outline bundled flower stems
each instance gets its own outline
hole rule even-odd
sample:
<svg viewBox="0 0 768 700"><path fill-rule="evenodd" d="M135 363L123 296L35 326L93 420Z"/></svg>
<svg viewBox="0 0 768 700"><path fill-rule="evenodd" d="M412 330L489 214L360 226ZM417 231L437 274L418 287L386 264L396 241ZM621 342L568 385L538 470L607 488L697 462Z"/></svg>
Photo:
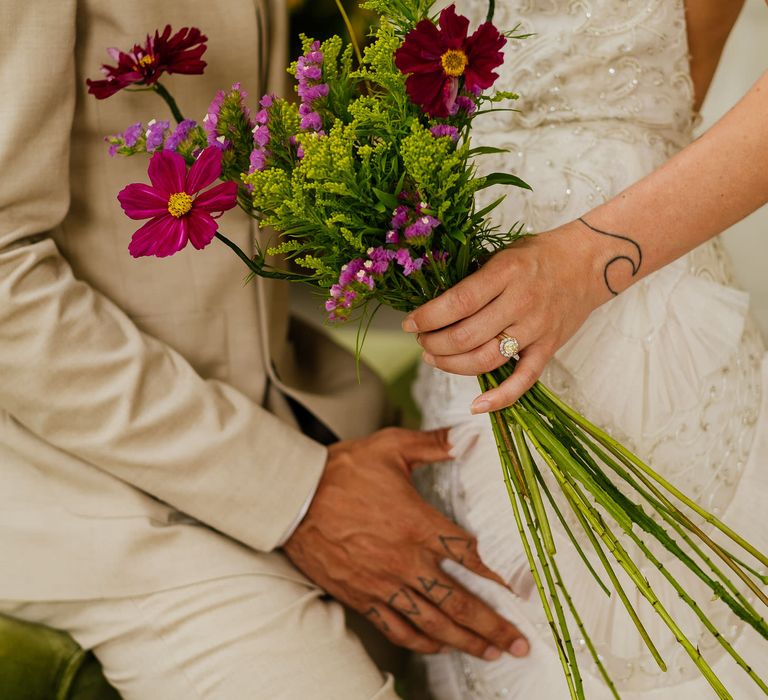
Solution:
<svg viewBox="0 0 768 700"><path fill-rule="evenodd" d="M104 66L105 79L89 83L90 92L102 99L130 86L154 90L167 102L177 126L163 119L128 126L124 133L106 138L112 155L151 154L148 174L153 186L131 183L118 196L128 217L148 220L134 235L128 247L133 256L172 256L189 243L202 250L216 238L233 249L252 274L307 283L324 293L329 322L358 321L363 331L380 305L410 312L478 269L492 254L522 238L522 225L503 232L489 218L503 198L478 210L476 193L495 185L529 187L513 174L478 175L473 161L500 150L472 144L472 122L516 97L510 93L486 94L497 78L505 43L525 38L514 31L502 33L489 21L470 32L469 21L450 6L436 17L431 14L432 0L370 0L363 5L379 14L379 27L364 54L337 36L321 43L305 37L303 54L289 69L296 79L298 102L266 94L253 114L239 83L218 93L201 123L186 119L159 80L163 73L202 73L206 38L198 29L157 32L128 52L111 52L118 66ZM514 405L490 416L511 506L572 698L586 697L572 637L577 629L613 696L620 697L568 592L568 572L559 569L553 529L556 521L595 579L596 595L617 595L659 668L666 667L620 579L629 580L669 629L720 698L732 697L640 571L651 564L755 685L768 695L766 683L753 671L654 552L663 549L705 583L722 605L768 640L764 616L767 557L539 383ZM219 231L218 215L236 205L281 235L272 247L250 257ZM478 378L483 391L498 385L515 372L515 361ZM293 272L269 265L271 255L293 262Z"/></svg>

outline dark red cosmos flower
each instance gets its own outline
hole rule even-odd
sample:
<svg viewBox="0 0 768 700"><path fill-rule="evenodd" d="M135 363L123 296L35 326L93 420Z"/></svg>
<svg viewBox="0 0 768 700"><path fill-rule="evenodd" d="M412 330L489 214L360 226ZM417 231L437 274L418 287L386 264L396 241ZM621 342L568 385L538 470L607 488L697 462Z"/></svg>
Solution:
<svg viewBox="0 0 768 700"><path fill-rule="evenodd" d="M107 78L100 80L87 80L88 91L98 99L104 99L130 85L153 85L163 73L202 74L207 64L200 59L207 48L205 43L208 39L199 29L183 27L171 37L172 28L167 24L162 33L155 32L154 36L147 35L144 45L135 45L130 52L124 52L114 48L108 50L109 55L117 62L116 66L102 65L102 71Z"/></svg>
<svg viewBox="0 0 768 700"><path fill-rule="evenodd" d="M422 20L407 35L403 44L395 53L395 62L400 71L408 75L406 86L410 98L430 116L438 118L449 117L456 102L462 80L467 93L476 94L490 87L499 76L493 70L504 62L501 50L506 43L506 38L489 22L482 24L472 36L468 36L469 20L455 12L455 5L451 5L442 11L439 20L439 30L431 20Z"/></svg>

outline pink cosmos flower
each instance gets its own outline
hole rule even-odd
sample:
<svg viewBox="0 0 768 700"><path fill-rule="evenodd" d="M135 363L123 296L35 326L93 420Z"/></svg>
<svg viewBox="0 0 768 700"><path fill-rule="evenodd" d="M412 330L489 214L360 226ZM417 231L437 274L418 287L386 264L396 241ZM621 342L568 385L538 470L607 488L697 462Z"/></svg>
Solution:
<svg viewBox="0 0 768 700"><path fill-rule="evenodd" d="M130 254L134 257L150 256L167 257L183 249L190 241L195 248L203 249L212 241L219 227L214 219L237 204L237 184L233 182L222 183L205 191L221 174L222 153L217 147L207 147L188 171L185 160L181 155L169 150L157 151L150 160L148 174L152 184L134 183L127 186L117 195L124 212L132 219L151 219L133 234L129 247Z"/></svg>

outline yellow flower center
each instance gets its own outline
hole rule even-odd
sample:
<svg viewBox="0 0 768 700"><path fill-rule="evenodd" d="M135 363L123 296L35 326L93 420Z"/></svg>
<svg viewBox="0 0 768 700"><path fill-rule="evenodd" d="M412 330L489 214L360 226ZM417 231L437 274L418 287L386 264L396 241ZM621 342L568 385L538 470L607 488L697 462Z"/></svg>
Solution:
<svg viewBox="0 0 768 700"><path fill-rule="evenodd" d="M176 218L180 218L185 215L191 210L193 202L193 198L185 192L181 192L170 195L167 208L169 213Z"/></svg>
<svg viewBox="0 0 768 700"><path fill-rule="evenodd" d="M445 74L451 77L459 77L463 75L469 61L467 56L463 51L451 49L442 55L441 61Z"/></svg>
<svg viewBox="0 0 768 700"><path fill-rule="evenodd" d="M154 61L154 57L151 55L144 55L138 62L138 66L144 68L150 66Z"/></svg>

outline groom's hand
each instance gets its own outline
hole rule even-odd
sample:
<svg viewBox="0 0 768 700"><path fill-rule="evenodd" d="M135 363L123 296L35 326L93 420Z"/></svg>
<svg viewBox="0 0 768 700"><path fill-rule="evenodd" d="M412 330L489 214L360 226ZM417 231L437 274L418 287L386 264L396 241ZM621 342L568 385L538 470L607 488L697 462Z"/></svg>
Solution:
<svg viewBox="0 0 768 700"><path fill-rule="evenodd" d="M439 562L448 558L503 586L501 579L481 562L474 538L426 504L409 479L414 469L423 464L451 459L447 431L419 432L389 428L362 440L337 443L330 447L326 469L306 518L285 545L285 551L297 567L331 595L363 614L395 644L426 654L454 648L490 661L498 658L503 650L520 657L528 653L528 643L517 628L496 613L442 570Z"/></svg>

